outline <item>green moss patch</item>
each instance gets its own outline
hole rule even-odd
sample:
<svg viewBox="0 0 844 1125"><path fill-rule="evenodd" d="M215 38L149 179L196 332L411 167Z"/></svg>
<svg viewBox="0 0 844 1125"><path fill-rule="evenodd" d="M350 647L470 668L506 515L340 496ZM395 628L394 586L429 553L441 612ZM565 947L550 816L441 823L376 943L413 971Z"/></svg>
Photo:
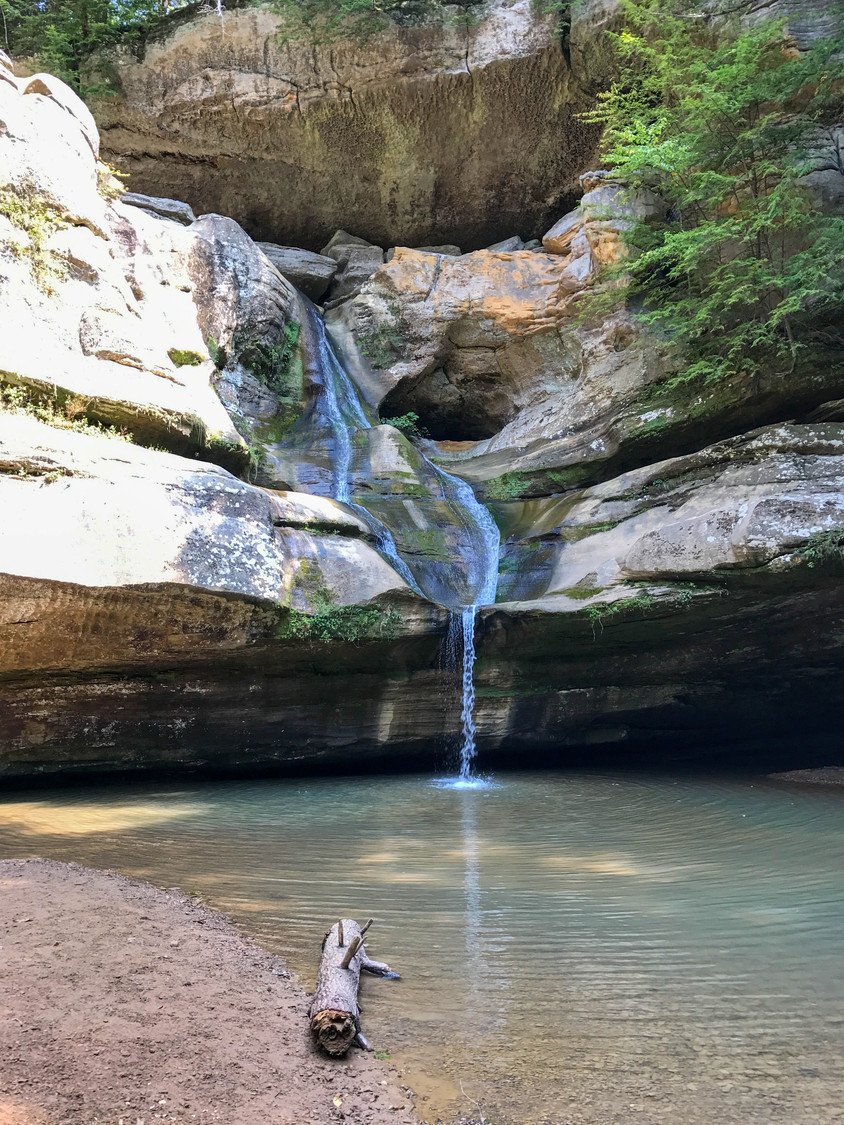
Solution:
<svg viewBox="0 0 844 1125"><path fill-rule="evenodd" d="M50 236L64 224L57 210L42 198L32 184L0 186L0 212L18 229L26 235L28 242L25 246L7 245L7 250L17 257L28 261L32 276L40 288L49 294L53 292L51 282L66 275L65 265L46 249L45 245Z"/></svg>
<svg viewBox="0 0 844 1125"><path fill-rule="evenodd" d="M168 355L173 363L178 367L185 366L198 366L203 362L204 358L201 354L194 351L175 348L168 349Z"/></svg>

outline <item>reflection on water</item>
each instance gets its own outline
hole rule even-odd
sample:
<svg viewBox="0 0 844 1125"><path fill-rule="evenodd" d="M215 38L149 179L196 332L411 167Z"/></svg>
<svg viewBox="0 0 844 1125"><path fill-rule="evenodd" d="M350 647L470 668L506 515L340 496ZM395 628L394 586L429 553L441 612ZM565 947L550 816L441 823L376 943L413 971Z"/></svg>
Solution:
<svg viewBox="0 0 844 1125"><path fill-rule="evenodd" d="M203 894L271 948L282 953L311 986L323 931L337 916L375 917L370 950L402 971L402 982L365 981L366 1034L402 1066L429 1121L480 1111L497 1125L601 1125L605 1122L820 1124L843 1120L844 974L840 953L844 923L844 838L840 793L788 790L715 779L674 781L634 775L502 775L493 789L436 789L427 778L329 779L69 792L0 802L0 857L41 854L110 868Z"/></svg>

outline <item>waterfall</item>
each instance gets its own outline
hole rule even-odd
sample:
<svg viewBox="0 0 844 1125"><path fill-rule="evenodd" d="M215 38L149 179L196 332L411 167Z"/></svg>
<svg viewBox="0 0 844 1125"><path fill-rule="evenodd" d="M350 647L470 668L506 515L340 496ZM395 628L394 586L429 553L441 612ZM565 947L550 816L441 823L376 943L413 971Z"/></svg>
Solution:
<svg viewBox="0 0 844 1125"><path fill-rule="evenodd" d="M475 625L477 609L483 605L493 604L496 596L500 536L497 526L486 508L478 502L470 485L465 481L437 468L437 474L453 492L456 499L470 514L480 534L480 547L475 558L475 591L471 604L463 606L460 618L462 629L462 702L461 715L462 727L458 784L466 786L477 782L472 767L476 751L474 714L475 696L474 680L475 650ZM456 647L451 638L450 647L453 651Z"/></svg>
<svg viewBox="0 0 844 1125"><path fill-rule="evenodd" d="M475 646L474 634L477 605L472 605L464 608L462 615L463 645L462 684L462 740L460 752L460 764L459 781L469 782L473 776L472 765L476 752L475 743L476 730L474 720L475 692L474 683Z"/></svg>
<svg viewBox="0 0 844 1125"><path fill-rule="evenodd" d="M351 380L328 339L322 318L313 304L307 301L307 309L310 320L311 336L316 346L319 369L323 377L324 404L335 439L336 449L333 477L333 498L351 507L364 520L375 538L377 549L384 555L406 583L420 596L424 596L407 565L399 554L392 534L387 527L364 507L351 500L349 474L351 462L351 428L369 429L370 425Z"/></svg>
<svg viewBox="0 0 844 1125"><path fill-rule="evenodd" d="M351 441L350 426L369 428L369 423L347 375L328 341L323 320L315 306L308 300L306 307L310 321L311 337L316 346L318 367L323 377L324 406L335 438L336 450L333 477L333 497L340 502L350 504L349 473L351 461Z"/></svg>
<svg viewBox="0 0 844 1125"><path fill-rule="evenodd" d="M468 562L468 587L472 591L470 603L460 605L460 616L451 613L446 652L447 663L456 668L458 648L456 633L458 622L462 633L462 687L460 769L456 784L462 787L472 787L483 783L473 773L472 766L476 751L476 729L474 719L475 690L474 683L476 613L480 606L494 604L496 594L500 535L498 529L488 510L479 503L469 483L428 462L442 485L444 499L460 522L466 527L473 545ZM372 530L378 549L413 590L424 596L405 561L400 557L392 532L364 507L352 501L349 482L352 447L351 430L371 428L355 388L327 336L323 319L309 300L306 306L323 386L325 411L334 436L336 449L333 470L333 495L336 500L352 507Z"/></svg>

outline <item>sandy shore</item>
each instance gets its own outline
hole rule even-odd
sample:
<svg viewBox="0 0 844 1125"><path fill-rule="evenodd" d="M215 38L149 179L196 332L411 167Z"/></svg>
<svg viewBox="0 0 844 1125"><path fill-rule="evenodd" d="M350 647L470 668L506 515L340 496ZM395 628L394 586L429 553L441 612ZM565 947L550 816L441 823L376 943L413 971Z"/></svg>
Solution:
<svg viewBox="0 0 844 1125"><path fill-rule="evenodd" d="M286 972L283 962L241 936L225 918L176 891L166 891L117 875L50 860L0 861L0 1125L150 1125L158 1121L238 1125L320 1125L343 1121L361 1125L416 1125L410 1098L390 1065L354 1048L344 1060L330 1060L315 1051L307 1031L307 1001L301 985Z"/></svg>
<svg viewBox="0 0 844 1125"><path fill-rule="evenodd" d="M844 786L844 767L831 766L819 768L796 770L770 774L769 776L772 780L830 786Z"/></svg>

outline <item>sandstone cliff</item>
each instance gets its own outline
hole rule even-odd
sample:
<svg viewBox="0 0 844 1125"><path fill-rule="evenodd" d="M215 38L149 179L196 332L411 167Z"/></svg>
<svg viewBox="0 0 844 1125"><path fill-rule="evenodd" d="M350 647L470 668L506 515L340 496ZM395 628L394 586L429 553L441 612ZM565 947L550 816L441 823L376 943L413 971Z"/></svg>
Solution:
<svg viewBox="0 0 844 1125"><path fill-rule="evenodd" d="M517 117L537 88L518 74L550 73L567 115L575 104L573 75L591 49L580 24L572 32L572 73L545 21L530 21L518 1L471 30L471 75L443 47L452 32L396 29L375 45L337 50L329 83L323 57L276 46L274 16L252 10L227 13L225 47L211 16L182 21L140 61L122 60L123 99L96 110L110 137L144 138L132 185L155 193L124 196L99 157L99 129L79 99L49 75L16 78L0 58L0 407L0 502L10 530L0 545L0 771L19 777L56 770L347 766L394 756L428 764L452 742L461 717L457 682L441 670L448 607L476 600L480 533L452 472L470 481L494 514L501 535L497 600L480 610L476 675L479 748L488 758L525 749L554 761L749 750L833 730L844 670L841 570L844 553L844 371L833 362L707 388L670 384L672 360L626 308L584 320L576 305L602 265L622 253L620 237L632 217L659 222L665 207L655 195L625 192L604 173L584 173L592 139L547 172L553 193L530 162L530 187L505 187L521 151L461 160L460 202L420 174L413 129L383 134L409 143L375 191L365 163L342 151L349 196L303 195L328 166L307 162L317 123L397 111L408 92L465 109L461 91L485 98L500 71ZM841 206L840 130L831 129L806 180L830 208ZM413 250L390 242L458 239L467 247L500 233L485 185L495 183L505 230L546 236L462 254L456 244ZM226 201L253 232L297 240L270 199L311 233L299 240L325 255L256 244L235 218L191 210ZM284 143L307 174L300 189L267 176ZM162 105L171 105L170 140L189 113L192 137L176 150L162 147ZM329 331L285 274L327 296ZM328 239L344 208L361 205L360 222ZM615 19L613 6L589 6L593 26ZM312 75L297 86L298 109L288 79L296 66ZM411 411L429 435L401 432ZM560 124L552 104L535 119Z"/></svg>
<svg viewBox="0 0 844 1125"><path fill-rule="evenodd" d="M542 232L549 217L577 195L577 174L593 162L597 133L576 117L585 106L584 74L568 59L556 30L557 15L538 17L530 0L493 0L476 21L394 23L362 45L340 38L316 46L296 38L285 41L281 18L260 7L227 10L222 21L211 11L173 22L171 30L147 43L139 58L127 50L103 60L95 77L109 79L118 93L92 102L108 158L130 173L136 190L185 199L198 210L232 215L252 236L319 251L337 227L344 227L380 245L450 242L465 248L485 245L519 230L526 238ZM588 40L588 26L576 35Z"/></svg>

